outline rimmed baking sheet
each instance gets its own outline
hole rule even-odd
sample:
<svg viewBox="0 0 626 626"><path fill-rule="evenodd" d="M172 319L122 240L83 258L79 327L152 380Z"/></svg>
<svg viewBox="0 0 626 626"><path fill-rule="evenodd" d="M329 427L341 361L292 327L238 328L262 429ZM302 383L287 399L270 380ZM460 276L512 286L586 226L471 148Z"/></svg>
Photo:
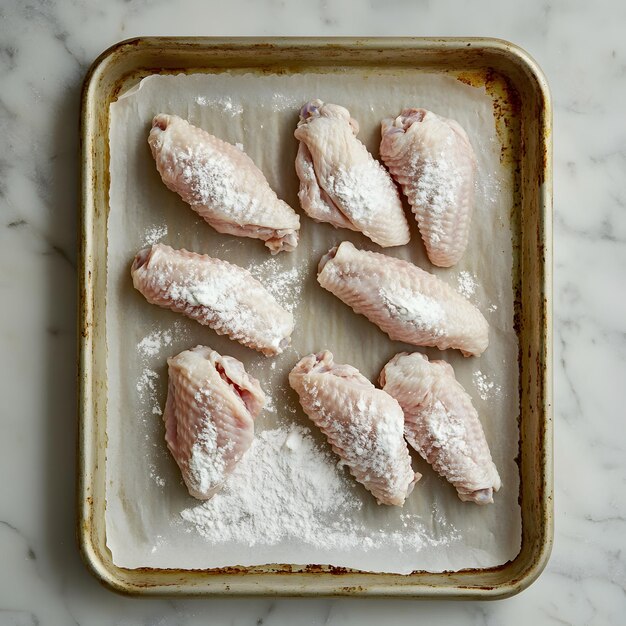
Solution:
<svg viewBox="0 0 626 626"><path fill-rule="evenodd" d="M261 76L249 73L149 76L111 105L110 156L110 208L108 222L108 351L107 544L117 565L127 567L206 568L273 563L318 563L378 572L442 571L496 566L514 558L519 551L521 514L518 502L518 346L514 323L512 231L509 220L513 205L513 171L500 162L501 149L492 102L484 87L472 87L446 75L378 70ZM489 507L459 502L455 490L415 455L415 466L424 476L403 508L381 506L341 468L288 389L287 374L301 355L329 348L339 362L351 363L373 380L393 353L417 348L394 341L318 286L315 269L322 253L346 238L360 247L382 251L363 236L312 222L299 208L294 162L297 143L293 136L300 106L314 97L346 106L360 124L360 137L377 156L381 121L414 104L458 120L467 131L478 158L476 205L468 249L460 263L452 269L435 269L428 261L415 226L410 244L384 252L411 260L457 288L482 310L491 325L489 349L479 358L465 358L457 351L426 350L431 357L448 359L476 405L504 486ZM165 448L161 412L165 400L166 358L200 343L241 359L269 395L269 407L256 422L256 442L222 492L202 505L186 494L178 469ZM278 194L302 214L301 241L295 252L271 257L261 242L217 234L161 183L146 141L152 117L160 112L176 114L245 150L263 171ZM132 287L128 265L138 250L156 240L221 258L251 269L297 317L291 349L277 359L268 359L180 316L149 305Z"/></svg>
<svg viewBox="0 0 626 626"><path fill-rule="evenodd" d="M142 38L116 44L93 63L85 82L81 113L83 162L81 230L78 500L78 535L84 560L98 578L115 590L136 594L248 594L317 595L321 594L475 598L501 598L518 592L537 578L549 557L552 536L551 277L551 109L547 83L531 57L511 43L490 39L449 39L399 38L358 39ZM147 76L184 74L251 74L257 77L314 75L361 76L360 96L378 75L404 77L406 85L429 74L455 79L455 84L483 88L492 105L502 166L512 177L511 210L505 221L512 231L512 264L509 279L514 292L514 328L519 344L519 403L517 463L521 520L521 547L516 557L502 565L432 573L420 568L408 574L376 573L304 561L206 569L117 566L107 543L111 540L107 517L108 436L114 416L110 414L107 351L114 329L109 327L106 308L110 299L124 297L123 272L119 273L120 290L109 291L107 223L110 209L110 104ZM134 397L153 393L152 400L141 401L150 412L163 401L163 356L188 346L184 320L176 321L168 311L159 311L163 321L134 330L126 348L141 364L140 376L152 367L159 376L153 392L135 384ZM199 250L211 252L209 229L173 195L161 188L152 210L153 224L144 223L135 245L165 238L162 211L187 211L187 225L194 233L193 244L168 227L167 237L173 245L206 245ZM273 174L258 145L241 142L266 172L272 184L286 200L295 204L296 178ZM364 127L360 136L375 152L378 120L371 119L364 107L346 102ZM376 365L365 352L353 362L373 379L395 348L376 330L373 341L382 341L390 351ZM497 385L481 367L481 377L460 376L471 393L497 393ZM218 349L253 360L249 352L204 330ZM346 307L335 328L338 338L353 331L356 317ZM143 166L151 177L157 176L144 143L147 126L133 149L146 151ZM196 106L217 105L232 113L227 100L213 101L217 93L202 93ZM315 287L312 259L309 274L301 277L303 298ZM132 419L142 421L157 429L160 417L136 410ZM262 272L281 272L290 285L292 266L276 269L251 263ZM158 488L168 479L151 466L143 467ZM428 267L414 228L414 260ZM476 271L468 268L459 288L470 292ZM290 131L275 149L296 153ZM236 113L222 130L226 133L243 129ZM128 311L130 322L134 307L151 308L135 293L135 304ZM327 244L346 238L362 244L360 237L340 235L326 239ZM485 299L480 306L499 306L494 299ZM331 229L310 223L306 231ZM165 451L160 437L155 436L152 443ZM425 465L425 477L439 481ZM288 370L288 364L277 361L276 369ZM258 426L270 433L264 416ZM170 491L185 495L180 483ZM297 103L293 103L292 124L296 122ZM335 348L338 360L349 360ZM131 509L138 501L125 499ZM320 347L301 344L307 351ZM236 246L223 254L237 254ZM255 250L261 261L269 258ZM333 297L321 292L329 304ZM483 297L479 290L469 298Z"/></svg>

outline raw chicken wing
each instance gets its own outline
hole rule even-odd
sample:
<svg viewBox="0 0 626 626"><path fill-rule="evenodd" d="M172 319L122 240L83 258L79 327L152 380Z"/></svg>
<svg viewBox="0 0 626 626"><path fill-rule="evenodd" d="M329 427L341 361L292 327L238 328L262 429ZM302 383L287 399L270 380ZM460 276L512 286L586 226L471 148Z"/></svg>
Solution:
<svg viewBox="0 0 626 626"><path fill-rule="evenodd" d="M461 500L484 504L493 503L493 492L499 490L501 482L498 472L492 460L488 445L479 419L470 397L455 377L452 367L445 361L429 361L427 357L419 353L400 353L391 359L384 368L380 377L380 385L401 404L405 419L405 436L410 445L442 476L454 485Z"/></svg>
<svg viewBox="0 0 626 626"><path fill-rule="evenodd" d="M406 261L378 253L358 250L350 242L343 242L323 257L319 264L318 283L351 307L357 313L362 314L388 334L389 338L420 346L432 346L440 349L459 348L465 356L481 354L488 346L488 323L478 309L453 289L435 276Z"/></svg>
<svg viewBox="0 0 626 626"><path fill-rule="evenodd" d="M299 217L291 207L277 197L260 170L243 151L174 115L159 114L154 118L148 141L159 172L166 186L178 194L218 232L263 240L273 254L285 250L294 250L298 241Z"/></svg>
<svg viewBox="0 0 626 626"><path fill-rule="evenodd" d="M220 355L209 347L198 346L168 359L168 394L163 416L166 429L166 441L169 449L180 468L184 482L193 497L204 500L211 498L220 487L251 445L254 434L254 421L262 409L265 398L258 381L247 374L242 363L232 357Z"/></svg>
<svg viewBox="0 0 626 626"><path fill-rule="evenodd" d="M388 173L357 138L358 125L346 108L333 104L325 104L319 100L314 100L302 108L295 136L300 142L296 163L296 171L300 181L299 197L303 209L314 220L361 232L382 247L396 246L408 243L410 237L409 228L398 192Z"/></svg>
<svg viewBox="0 0 626 626"><path fill-rule="evenodd" d="M311 354L301 359L289 375L290 386L297 392L304 411L326 436L333 450L348 467L353 476L375 496L379 504L402 505L420 476L412 470L409 452L403 437L403 414L398 402L384 392L376 388L352 366L335 364L329 350L316 354Z"/></svg>
<svg viewBox="0 0 626 626"><path fill-rule="evenodd" d="M476 169L476 159L467 134L456 121L444 118L424 109L404 109L396 119L383 119L380 151L381 157L394 178L401 186L414 212L429 258L433 264L443 267L453 266L461 259L467 245L474 200L474 189Z"/></svg>
<svg viewBox="0 0 626 626"><path fill-rule="evenodd" d="M156 244L139 252L134 259L131 270L134 286L149 302L185 315L201 324L209 326L219 334L225 335L269 356L280 353L289 344L294 325L293 315L282 307L266 289L247 270L225 261L185 250L176 250L164 244Z"/></svg>

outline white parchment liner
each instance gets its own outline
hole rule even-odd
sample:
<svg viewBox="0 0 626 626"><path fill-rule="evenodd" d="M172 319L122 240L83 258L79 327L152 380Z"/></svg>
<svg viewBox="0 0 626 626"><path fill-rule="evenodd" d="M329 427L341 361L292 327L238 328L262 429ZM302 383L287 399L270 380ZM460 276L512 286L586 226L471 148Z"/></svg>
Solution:
<svg viewBox="0 0 626 626"><path fill-rule="evenodd" d="M515 557L520 547L521 518L518 503L518 399L517 339L513 329L512 251L509 215L512 202L512 173L499 165L500 143L496 134L491 100L484 90L470 87L445 75L363 70L329 74L259 75L245 74L151 76L111 105L111 180L108 231L108 418L106 534L115 564L126 567L200 568L271 563L321 563L382 572L438 571L499 565ZM478 282L470 300L479 306L491 325L490 346L480 358L464 359L459 352L421 349L431 357L449 360L477 408L504 485L492 505L483 507L458 501L455 490L414 454L414 467L424 475L403 509L378 506L369 494L350 479L348 488L361 505L350 512L363 537L376 536L375 547L339 548L335 545L308 545L300 537L284 538L278 545L210 542L180 516L181 511L200 504L187 495L176 466L166 450L163 425L158 412L165 400L167 357L200 343L241 359L262 384L276 410L264 412L256 422L257 432L293 424L310 425L287 386L287 374L299 356L328 347L340 363L350 363L374 381L383 365L398 351L417 349L392 340L320 287L315 281L318 259L332 246L346 239L363 248L382 251L363 236L312 222L299 209L294 161L297 147L293 134L301 104L315 97L346 106L361 125L359 137L377 157L381 118L396 115L406 106L422 106L459 121L468 132L479 161L477 200L468 250L458 266L444 271L429 264L411 215L412 240L408 246L384 250L388 254L406 258L457 286L461 270ZM273 262L261 242L217 234L159 180L146 140L152 116L159 112L175 113L231 143L241 143L280 196L302 214L301 240L296 252L280 254ZM294 299L296 326L291 349L276 359L268 359L176 314L148 304L132 286L129 270L134 253L154 240L216 256L246 267L256 267L261 280L287 283L283 299ZM311 436L326 445L313 426Z"/></svg>

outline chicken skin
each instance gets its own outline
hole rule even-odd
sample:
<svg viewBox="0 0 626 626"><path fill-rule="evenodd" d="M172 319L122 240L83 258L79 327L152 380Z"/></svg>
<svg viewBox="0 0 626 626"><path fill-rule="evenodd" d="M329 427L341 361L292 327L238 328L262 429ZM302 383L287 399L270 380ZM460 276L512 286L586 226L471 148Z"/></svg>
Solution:
<svg viewBox="0 0 626 626"><path fill-rule="evenodd" d="M381 157L396 182L400 184L414 212L430 261L441 268L455 265L461 258L467 246L475 193L476 158L467 134L457 122L423 109L404 109L396 119L383 119L380 151Z"/></svg>
<svg viewBox="0 0 626 626"><path fill-rule="evenodd" d="M399 404L386 393L378 389L352 366L335 364L331 352L325 351L316 355L312 354L301 359L289 374L289 384L297 392L304 411L326 436L333 450L349 469L354 478L373 494L379 504L402 506L420 476L412 470L409 452L403 437L403 415Z"/></svg>
<svg viewBox="0 0 626 626"><path fill-rule="evenodd" d="M299 217L291 207L277 197L261 171L243 151L174 115L159 114L155 116L148 140L158 170L166 187L175 192L218 232L263 240L273 254L294 249L298 243Z"/></svg>
<svg viewBox="0 0 626 626"><path fill-rule="evenodd" d="M430 346L442 349L457 348L466 356L479 355L488 347L488 323L480 311L452 288L435 276L406 261L378 253L359 250L349 242L343 242L323 257L318 268L318 281L321 286L332 293L358 313L365 316L393 339L419 346Z"/></svg>
<svg viewBox="0 0 626 626"><path fill-rule="evenodd" d="M455 487L459 498L463 501L471 501L481 505L493 502L493 492L499 490L501 482L497 469L493 463L488 445L479 419L470 397L455 377L452 367L446 361L429 361L425 355L417 353L401 353L392 358L382 370L380 380L381 387L397 400L403 409L405 421L404 432L408 442L435 470Z"/></svg>
<svg viewBox="0 0 626 626"><path fill-rule="evenodd" d="M210 499L221 487L226 479L251 445L254 434L254 421L263 408L265 397L258 381L247 374L242 363L232 357L220 355L209 347L198 346L168 359L168 395L163 415L166 431L166 443L181 471L183 479L191 496L203 500Z"/></svg>
<svg viewBox="0 0 626 626"><path fill-rule="evenodd" d="M296 171L300 181L299 197L303 210L313 219L319 222L327 222L339 228L346 228L363 233L373 241L383 247L397 246L407 244L410 238L409 228L398 191L388 173L380 163L373 158L366 148L357 138L358 124L344 107L315 100L303 106L294 136L300 141L296 162Z"/></svg>
<svg viewBox="0 0 626 626"><path fill-rule="evenodd" d="M223 335L270 356L281 353L289 343L294 326L294 316L281 306L269 292L245 269L222 260L184 250L176 250L164 244L156 244L139 252L133 261L131 272L134 286L149 302L185 315Z"/></svg>

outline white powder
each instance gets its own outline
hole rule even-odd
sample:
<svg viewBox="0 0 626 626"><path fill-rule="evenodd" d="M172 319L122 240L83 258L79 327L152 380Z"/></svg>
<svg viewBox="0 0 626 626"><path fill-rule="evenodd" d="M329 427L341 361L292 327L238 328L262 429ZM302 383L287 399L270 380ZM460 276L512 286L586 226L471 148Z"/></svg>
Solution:
<svg viewBox="0 0 626 626"><path fill-rule="evenodd" d="M163 253L152 257L146 280L150 292L158 295L159 301L216 330L246 344L277 350L291 332L293 324L291 315L280 307L278 303L259 282L253 279L247 271L237 266L215 259L201 258L197 256L163 247ZM272 317L272 324L268 323L268 317Z"/></svg>
<svg viewBox="0 0 626 626"><path fill-rule="evenodd" d="M175 338L182 338L184 330L180 322L176 322L170 329L162 330L158 329L149 333L140 340L137 345L137 350L141 357L143 367L136 384L136 388L142 402L149 405L151 415L162 415L161 404L158 397L158 384L160 377L153 367L154 363L161 363L159 357L163 348L170 345Z"/></svg>
<svg viewBox="0 0 626 626"><path fill-rule="evenodd" d="M336 174L328 176L326 180L326 190L334 202L352 223L361 228L365 228L381 218L381 214L387 215L389 207L399 202L396 189L389 175L379 162L373 159L363 162L348 168L339 168Z"/></svg>
<svg viewBox="0 0 626 626"><path fill-rule="evenodd" d="M164 536L160 535L156 535L153 540L153 545L150 551L153 553L157 552L158 549L165 544L167 544L167 540Z"/></svg>
<svg viewBox="0 0 626 626"><path fill-rule="evenodd" d="M287 270L282 269L283 258L270 257L259 263L251 263L247 268L253 276L262 282L266 288L287 311L292 312L298 307L303 286L304 268L296 266Z"/></svg>
<svg viewBox="0 0 626 626"><path fill-rule="evenodd" d="M500 395L501 391L501 387L488 379L488 377L479 370L473 373L473 381L482 400L486 400L492 397Z"/></svg>
<svg viewBox="0 0 626 626"><path fill-rule="evenodd" d="M445 159L431 160L421 160L418 155L418 162L412 164L409 171L420 172L415 178L417 182L412 191L412 204L419 212L424 214L424 218L420 224L420 231L430 244L436 244L446 237L446 225L445 221L446 213L456 205L457 190L461 181L460 177L456 176L451 164Z"/></svg>
<svg viewBox="0 0 626 626"><path fill-rule="evenodd" d="M198 435L198 439L192 448L191 456L189 460L189 477L195 490L201 493L205 493L218 485L224 480L225 462L224 454L217 447L217 430L211 420L207 420Z"/></svg>
<svg viewBox="0 0 626 626"><path fill-rule="evenodd" d="M158 242L168 235L168 230L167 225L154 225L146 229L144 233L143 245L145 246L152 245Z"/></svg>
<svg viewBox="0 0 626 626"><path fill-rule="evenodd" d="M475 211L484 211L486 215L493 215L494 209L497 205L498 201L502 196L502 182L499 176L494 173L485 171L481 176L476 177L474 188L477 197L483 198L481 202L477 202L475 206Z"/></svg>
<svg viewBox="0 0 626 626"><path fill-rule="evenodd" d="M212 98L207 96L197 96L195 99L196 104L203 106L209 106L219 108L224 112L229 114L234 117L243 113L243 107L241 103L235 102L228 96Z"/></svg>
<svg viewBox="0 0 626 626"><path fill-rule="evenodd" d="M152 416L161 416L164 399L160 397L160 391L159 386L160 376L154 368L162 365L165 359L162 355L163 348L171 345L174 340L179 340L187 336L187 329L180 321L176 321L169 329L157 329L150 332L137 343L137 348L140 358L142 369L137 379L136 388L140 399L145 408L145 412L141 418L147 429ZM164 480L156 474L155 466L151 466L150 475L158 486L162 486Z"/></svg>
<svg viewBox="0 0 626 626"><path fill-rule="evenodd" d="M223 315L234 316L240 306L237 296L238 290L244 287L244 282L241 277L234 273L216 273L199 276L187 275L177 280L171 280L171 277L164 273L157 276L157 283L167 298L173 301L182 301L191 306L201 306L209 308Z"/></svg>
<svg viewBox="0 0 626 626"><path fill-rule="evenodd" d="M150 466L149 470L150 476L159 487L164 487L166 484L166 480L160 476L159 475L156 467L154 464L150 464Z"/></svg>
<svg viewBox="0 0 626 626"><path fill-rule="evenodd" d="M495 312L498 308L496 304L493 304L489 306L488 309L489 312Z"/></svg>
<svg viewBox="0 0 626 626"><path fill-rule="evenodd" d="M276 413L276 407L275 405L273 396L269 395L266 395L266 400L264 406L264 410L271 413Z"/></svg>
<svg viewBox="0 0 626 626"><path fill-rule="evenodd" d="M386 527L370 529L353 520L363 506L361 498L355 494L353 480L337 467L335 456L317 445L306 428L294 426L289 429L275 429L257 433L251 447L226 481L224 487L211 500L182 511L180 516L210 544L231 543L247 545L274 545L291 541L328 550L371 549L385 545L400 550L417 550L426 545L447 546L461 538L457 530L444 522L444 533L432 534L417 516L398 512L403 531Z"/></svg>
<svg viewBox="0 0 626 626"><path fill-rule="evenodd" d="M236 442L230 441L221 447L218 443L218 431L213 421L211 413L220 409L209 387L199 389L194 398L198 406L210 406L212 410L205 409L200 429L198 433L197 440L193 445L189 462L189 472L193 487L197 492L207 493L221 484L225 480L226 461Z"/></svg>
<svg viewBox="0 0 626 626"><path fill-rule="evenodd" d="M304 390L316 415L314 421L323 431L331 442L342 450L343 463L356 470L366 482L380 483L383 476L387 485L385 491L393 495L404 494L413 477L404 439L404 421L401 410L394 411L386 394L375 391L369 382L356 370L348 366L335 366L334 371L339 375L361 385L365 393L356 400L348 395L344 400L343 406L350 419L337 419L333 411L328 411L326 401L319 396L323 383L319 385L304 378L303 382Z"/></svg>
<svg viewBox="0 0 626 626"><path fill-rule="evenodd" d="M156 392L156 384L160 376L153 370L145 367L140 376L136 385L136 388L143 400L146 396L146 391L148 394Z"/></svg>
<svg viewBox="0 0 626 626"><path fill-rule="evenodd" d="M291 111L302 106L302 99L296 96L284 94L285 93L273 93L271 99L271 107L272 111L278 112L287 110Z"/></svg>
<svg viewBox="0 0 626 626"><path fill-rule="evenodd" d="M150 412L154 415L162 415L162 411L157 396L157 389L159 378L159 374L153 369L146 365L141 372L136 384L136 389L140 398L143 403L150 405Z"/></svg>
<svg viewBox="0 0 626 626"><path fill-rule="evenodd" d="M466 271L461 271L457 278L458 283L457 290L460 294L469 299L475 293L477 285L476 277L468 272Z"/></svg>
<svg viewBox="0 0 626 626"><path fill-rule="evenodd" d="M234 144L236 148L243 152L244 151L244 147L242 143L237 142L237 143Z"/></svg>
<svg viewBox="0 0 626 626"><path fill-rule="evenodd" d="M458 453L467 453L466 430L464 421L446 410L445 406L438 399L429 410L425 411L424 417L427 421L428 425L428 431L432 438L432 447L446 450L446 456L454 456Z"/></svg>
<svg viewBox="0 0 626 626"><path fill-rule="evenodd" d="M418 330L433 332L438 337L444 333L442 325L446 318L445 311L439 302L423 294L406 289L389 290L381 287L379 293L384 305L392 316L416 326Z"/></svg>
<svg viewBox="0 0 626 626"><path fill-rule="evenodd" d="M262 214L264 209L258 198L264 196L261 192L253 196L239 188L240 175L230 157L222 151L221 147L214 148L208 141L201 145L179 151L176 156L176 165L180 180L177 188L186 190L182 198L202 215L201 207L208 207L237 224L254 223L254 218Z"/></svg>
<svg viewBox="0 0 626 626"><path fill-rule="evenodd" d="M305 538L311 541L322 541L328 529L329 518L344 515L353 507L359 508L359 503L350 493L345 479L337 469L330 455L317 447L305 428L295 427L288 431L280 429L265 431L256 435L251 447L235 469L222 490L205 504L181 511L182 518L193 523L201 534L212 541L235 541L253 546L258 543L275 544L287 536Z"/></svg>
<svg viewBox="0 0 626 626"><path fill-rule="evenodd" d="M285 247L292 248L296 245L298 217L291 207L277 197L260 171L239 147L224 142L179 118L175 118L169 128L154 140L158 168L163 180L170 189L175 190L186 203L218 231L240 236L245 235L263 239L273 252ZM180 140L181 135L185 137L186 141Z"/></svg>
<svg viewBox="0 0 626 626"><path fill-rule="evenodd" d="M171 344L172 340L172 334L170 330L155 330L144 337L137 345L137 349L142 356L149 357L153 357L159 353L163 346L167 346Z"/></svg>

